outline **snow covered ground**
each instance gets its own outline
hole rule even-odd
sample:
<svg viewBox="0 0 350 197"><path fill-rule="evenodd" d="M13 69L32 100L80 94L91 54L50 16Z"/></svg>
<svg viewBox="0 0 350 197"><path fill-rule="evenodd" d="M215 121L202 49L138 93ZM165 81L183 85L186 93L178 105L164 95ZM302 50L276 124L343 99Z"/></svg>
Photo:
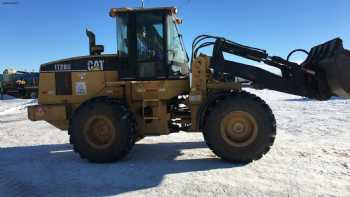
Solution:
<svg viewBox="0 0 350 197"><path fill-rule="evenodd" d="M339 99L334 99L326 102L312 101L299 97L268 91L253 91L258 95L265 99L274 111L278 124L277 134L275 143L271 151L260 160L244 166L230 164L219 160L206 146L200 133L179 133L166 136L145 138L136 145L129 156L121 162L110 164L91 164L79 158L77 154L73 153L68 141L68 134L57 129L44 122L30 122L26 116L26 106L35 103L35 100L11 99L0 101L0 196L111 196L115 195L130 196L350 196L350 101Z"/></svg>

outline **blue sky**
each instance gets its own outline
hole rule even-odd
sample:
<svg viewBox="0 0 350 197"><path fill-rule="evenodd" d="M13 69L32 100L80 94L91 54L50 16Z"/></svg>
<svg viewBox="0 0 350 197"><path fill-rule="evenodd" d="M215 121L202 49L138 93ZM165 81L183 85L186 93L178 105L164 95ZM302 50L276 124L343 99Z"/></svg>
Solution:
<svg viewBox="0 0 350 197"><path fill-rule="evenodd" d="M237 42L268 50L269 54L285 57L293 48L303 48L308 49L314 45L324 42L335 37L342 37L346 47L350 48L350 11L350 0L291 0L287 1L275 0L218 0L214 1L204 0L145 0L146 7L163 6L177 6L179 10L179 16L184 19L184 24L180 27L184 35L185 43L190 54L190 46L194 37L200 34L210 34L222 36ZM0 73L4 68L11 67L29 70L38 70L40 64L53 60L74 56L88 54L88 42L84 31L87 26L96 33L98 44L104 44L107 53L114 53L116 45L115 28L115 21L108 16L109 8L114 7L131 7L140 6L140 0L18 0L0 0ZM17 1L18 5L4 5L3 2L10 2ZM294 60L302 60L303 56L296 56Z"/></svg>

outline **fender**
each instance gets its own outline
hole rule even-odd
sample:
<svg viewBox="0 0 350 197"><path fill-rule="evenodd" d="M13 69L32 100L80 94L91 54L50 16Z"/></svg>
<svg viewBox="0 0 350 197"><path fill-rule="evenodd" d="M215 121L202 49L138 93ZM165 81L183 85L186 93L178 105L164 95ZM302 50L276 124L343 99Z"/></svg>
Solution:
<svg viewBox="0 0 350 197"><path fill-rule="evenodd" d="M205 117L206 117L208 113L208 109L215 104L218 100L222 100L227 97L232 95L232 92L228 91L223 91L219 92L216 92L208 95L208 96L205 101L201 104L197 112L196 128L197 128L200 130L202 130L205 124L204 125Z"/></svg>

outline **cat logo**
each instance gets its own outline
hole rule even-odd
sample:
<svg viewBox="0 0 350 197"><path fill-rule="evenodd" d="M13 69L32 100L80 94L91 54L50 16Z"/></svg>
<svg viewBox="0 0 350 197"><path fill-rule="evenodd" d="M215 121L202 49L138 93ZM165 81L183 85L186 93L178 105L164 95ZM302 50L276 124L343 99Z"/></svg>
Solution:
<svg viewBox="0 0 350 197"><path fill-rule="evenodd" d="M102 71L103 69L104 64L104 60L89 60L87 63L87 67L89 71Z"/></svg>

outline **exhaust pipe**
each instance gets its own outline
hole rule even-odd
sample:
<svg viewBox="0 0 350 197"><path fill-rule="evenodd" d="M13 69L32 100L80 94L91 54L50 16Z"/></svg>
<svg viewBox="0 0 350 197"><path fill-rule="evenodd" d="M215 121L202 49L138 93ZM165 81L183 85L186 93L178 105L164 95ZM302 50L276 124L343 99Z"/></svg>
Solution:
<svg viewBox="0 0 350 197"><path fill-rule="evenodd" d="M90 55L101 55L101 54L104 50L104 46L102 45L96 45L95 36L95 35L91 30L90 32L87 28L86 30L86 34L89 40L89 47Z"/></svg>

